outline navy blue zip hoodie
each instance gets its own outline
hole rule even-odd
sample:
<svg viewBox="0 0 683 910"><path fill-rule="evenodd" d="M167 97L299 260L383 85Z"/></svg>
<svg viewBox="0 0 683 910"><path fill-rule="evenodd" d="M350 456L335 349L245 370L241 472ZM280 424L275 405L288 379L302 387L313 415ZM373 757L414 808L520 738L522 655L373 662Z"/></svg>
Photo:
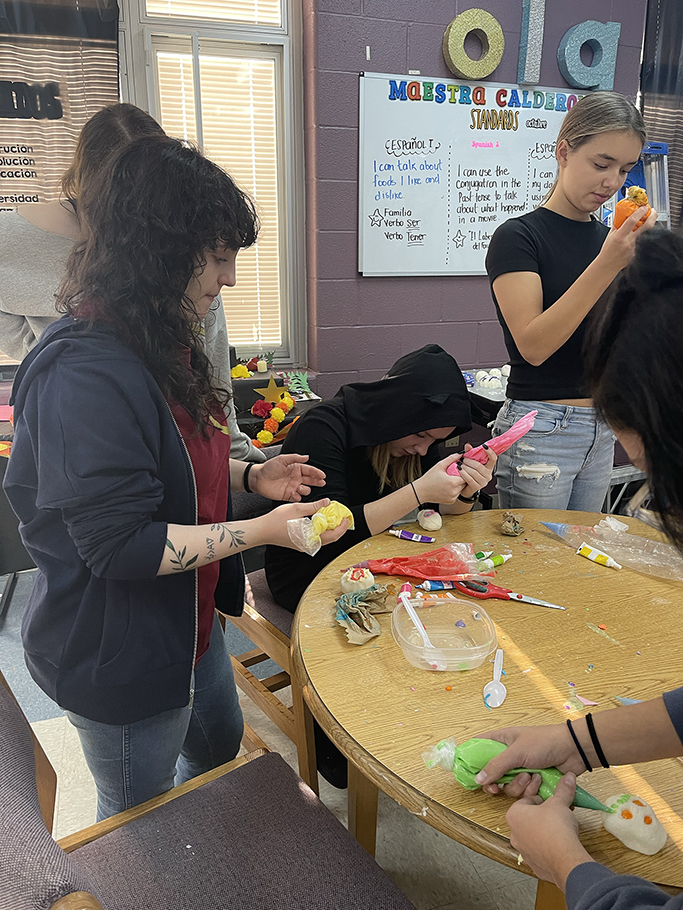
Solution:
<svg viewBox="0 0 683 910"><path fill-rule="evenodd" d="M15 436L3 486L19 519L22 538L39 571L22 627L26 662L33 679L61 707L102 723L127 724L188 704L196 644L196 571L157 576L167 536L167 524L196 524L195 481L189 456L162 392L140 359L117 339L111 327L98 322L90 330L68 316L50 326L19 368L13 390ZM244 574L241 556L222 560L215 602L222 611L238 616L243 608Z"/></svg>

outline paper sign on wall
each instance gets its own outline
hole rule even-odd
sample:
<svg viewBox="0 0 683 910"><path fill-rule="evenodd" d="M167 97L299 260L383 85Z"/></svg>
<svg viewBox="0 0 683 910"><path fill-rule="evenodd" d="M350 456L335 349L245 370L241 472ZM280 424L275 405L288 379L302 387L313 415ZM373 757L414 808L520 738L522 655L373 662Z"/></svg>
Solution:
<svg viewBox="0 0 683 910"><path fill-rule="evenodd" d="M552 185L556 174L555 142L563 117L581 96L565 91L486 82L477 84L410 76L365 73L360 80L359 229L359 271L365 275L485 275L484 261L489 240L498 224L538 206Z"/></svg>

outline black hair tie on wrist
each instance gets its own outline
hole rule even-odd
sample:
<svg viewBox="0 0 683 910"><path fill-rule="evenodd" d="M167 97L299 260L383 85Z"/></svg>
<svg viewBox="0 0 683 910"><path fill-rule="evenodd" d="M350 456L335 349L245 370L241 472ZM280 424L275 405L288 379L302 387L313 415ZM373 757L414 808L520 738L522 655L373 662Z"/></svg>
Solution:
<svg viewBox="0 0 683 910"><path fill-rule="evenodd" d="M422 507L421 506L421 502L413 482L409 481L411 486L418 504L418 508Z"/></svg>
<svg viewBox="0 0 683 910"><path fill-rule="evenodd" d="M254 466L255 462L249 462L246 467L243 474L243 481L244 491L248 493L252 493L253 492L250 487L248 481L248 477L251 470Z"/></svg>
<svg viewBox="0 0 683 910"><path fill-rule="evenodd" d="M597 736L594 726L592 715L593 714L589 713L585 717L589 734L597 756L603 768L609 768L610 765L605 756Z"/></svg>
<svg viewBox="0 0 683 910"><path fill-rule="evenodd" d="M581 745L573 728L571 720L567 719L566 723L575 745L588 772L592 772L593 769L589 763L586 755Z"/></svg>

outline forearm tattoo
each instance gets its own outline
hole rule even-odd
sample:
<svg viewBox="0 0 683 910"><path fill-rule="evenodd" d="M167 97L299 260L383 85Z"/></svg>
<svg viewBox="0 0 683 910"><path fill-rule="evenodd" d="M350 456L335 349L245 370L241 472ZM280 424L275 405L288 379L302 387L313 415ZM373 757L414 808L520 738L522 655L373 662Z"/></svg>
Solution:
<svg viewBox="0 0 683 910"><path fill-rule="evenodd" d="M168 547L176 558L170 560L174 571L185 571L192 567L196 562L198 558L198 553L186 560L187 547L186 546L180 551L178 551L172 541L167 538L166 543L166 547Z"/></svg>
<svg viewBox="0 0 683 910"><path fill-rule="evenodd" d="M210 527L212 531L220 531L219 543L223 542L227 533L230 537L230 548L244 546L246 546L246 542L243 538L245 532L239 529L232 530L223 524L214 524Z"/></svg>

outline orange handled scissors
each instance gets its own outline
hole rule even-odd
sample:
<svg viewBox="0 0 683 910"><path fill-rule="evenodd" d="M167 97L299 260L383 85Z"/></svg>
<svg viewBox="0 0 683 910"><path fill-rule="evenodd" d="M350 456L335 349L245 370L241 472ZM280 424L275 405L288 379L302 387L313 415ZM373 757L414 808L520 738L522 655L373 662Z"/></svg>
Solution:
<svg viewBox="0 0 683 910"><path fill-rule="evenodd" d="M513 592L513 591L496 586L485 580L452 581L453 588L467 595L482 599L494 598L495 599L510 600L537 605L548 608L560 610L565 610L566 608L540 599Z"/></svg>

